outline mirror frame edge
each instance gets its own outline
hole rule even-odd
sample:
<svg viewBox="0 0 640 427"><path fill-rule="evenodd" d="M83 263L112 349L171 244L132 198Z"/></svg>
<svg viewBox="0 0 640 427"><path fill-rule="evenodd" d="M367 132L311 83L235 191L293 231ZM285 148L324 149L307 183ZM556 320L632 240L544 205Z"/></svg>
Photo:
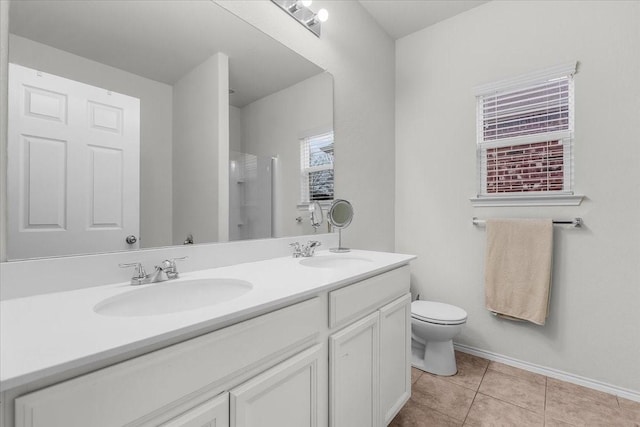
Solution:
<svg viewBox="0 0 640 427"><path fill-rule="evenodd" d="M7 108L1 108L0 111L0 210L0 263L7 262L7 193L6 189L8 158L7 152L8 130L8 113ZM0 100L6 101L8 97L8 63L9 11L10 1L0 1Z"/></svg>

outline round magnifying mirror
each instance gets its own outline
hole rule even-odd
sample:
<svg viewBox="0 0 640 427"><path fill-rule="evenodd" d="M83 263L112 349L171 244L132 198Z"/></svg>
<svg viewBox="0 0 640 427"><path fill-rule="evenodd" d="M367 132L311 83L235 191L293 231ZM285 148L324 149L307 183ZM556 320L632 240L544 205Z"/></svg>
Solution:
<svg viewBox="0 0 640 427"><path fill-rule="evenodd" d="M342 247L341 240L341 230L349 226L353 218L354 212L351 203L346 200L340 199L336 199L332 204L328 214L328 220L334 227L338 228L339 236L339 247L330 249L331 252L349 252L350 249Z"/></svg>
<svg viewBox="0 0 640 427"><path fill-rule="evenodd" d="M319 228L322 223L324 219L323 212L322 208L319 202L315 201L309 205L310 216L310 220L311 224L315 232Z"/></svg>

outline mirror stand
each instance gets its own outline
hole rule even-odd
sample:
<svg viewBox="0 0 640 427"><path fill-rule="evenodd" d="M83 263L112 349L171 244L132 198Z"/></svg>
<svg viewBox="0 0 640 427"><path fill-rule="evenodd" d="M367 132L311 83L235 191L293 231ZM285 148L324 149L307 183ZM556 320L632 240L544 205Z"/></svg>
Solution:
<svg viewBox="0 0 640 427"><path fill-rule="evenodd" d="M339 236L339 244L337 248L331 248L329 252L340 253L350 252L350 249L342 247L341 235L342 229L349 226L353 218L354 212L351 203L343 199L335 199L328 213L328 221L333 227L338 228Z"/></svg>
<svg viewBox="0 0 640 427"><path fill-rule="evenodd" d="M339 243L337 248L330 248L329 251L335 253L343 253L350 252L351 249L342 247L341 239L341 235L342 229L340 228L338 228L339 239Z"/></svg>

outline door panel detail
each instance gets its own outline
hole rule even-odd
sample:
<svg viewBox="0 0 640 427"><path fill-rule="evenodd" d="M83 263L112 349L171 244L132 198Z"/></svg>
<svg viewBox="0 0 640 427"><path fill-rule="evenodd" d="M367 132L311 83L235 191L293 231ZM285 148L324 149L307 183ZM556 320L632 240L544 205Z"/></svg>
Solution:
<svg viewBox="0 0 640 427"><path fill-rule="evenodd" d="M21 185L22 189L21 206L22 213L21 229L42 231L47 230L63 230L66 226L66 188L67 166L66 158L67 146L66 141L21 134L21 159L20 163L22 180Z"/></svg>

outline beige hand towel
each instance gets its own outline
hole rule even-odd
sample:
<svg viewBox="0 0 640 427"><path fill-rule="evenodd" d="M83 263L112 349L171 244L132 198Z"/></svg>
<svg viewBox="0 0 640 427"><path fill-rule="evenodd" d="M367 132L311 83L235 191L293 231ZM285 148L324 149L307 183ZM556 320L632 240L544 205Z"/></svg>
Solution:
<svg viewBox="0 0 640 427"><path fill-rule="evenodd" d="M486 232L487 244L485 266L485 303L487 309L499 314L529 321L543 326L547 317L551 282L553 235L553 220L507 219L493 219L486 222L487 227Z"/></svg>

